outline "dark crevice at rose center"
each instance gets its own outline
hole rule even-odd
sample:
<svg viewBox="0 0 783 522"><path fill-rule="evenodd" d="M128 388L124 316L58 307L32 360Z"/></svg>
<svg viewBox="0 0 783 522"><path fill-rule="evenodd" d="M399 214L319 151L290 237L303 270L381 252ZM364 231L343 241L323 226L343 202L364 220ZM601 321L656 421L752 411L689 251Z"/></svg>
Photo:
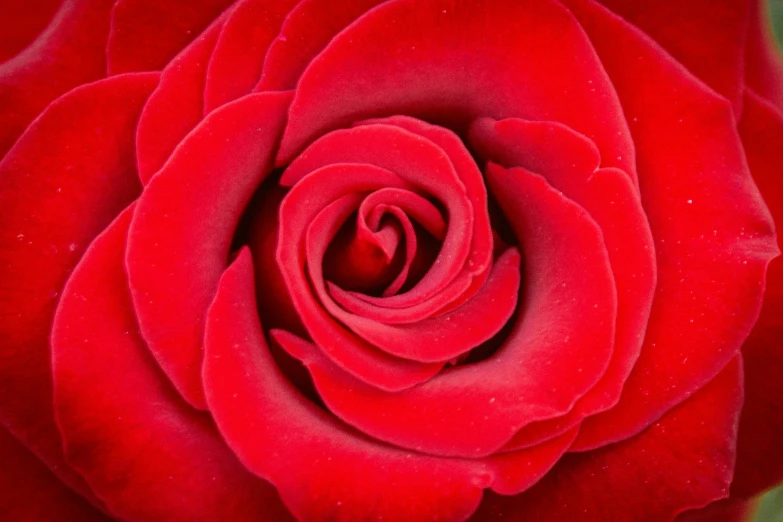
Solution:
<svg viewBox="0 0 783 522"><path fill-rule="evenodd" d="M345 292L379 298L410 292L439 260L444 238L432 234L432 224L422 225L420 216L410 215L403 209L379 196L379 191L367 191L362 194L363 201L370 204L354 211L342 223L324 253L321 266L323 278L329 288L336 287ZM268 175L247 206L237 227L232 244L233 253L246 245L250 247L254 260L258 312L274 359L286 378L314 403L325 408L306 367L282 348L269 334L272 329L286 330L306 339L310 338L294 307L276 258L280 205L291 189L280 185L284 167L276 169ZM473 210L488 213L492 234L493 262L511 247L519 248L519 243L498 202L485 183L487 194L487 208ZM490 358L504 345L518 319L516 311L502 328L487 340L448 362L441 371L448 372L456 367L480 362ZM446 203L429 194L412 194L422 200L441 217L446 229L451 225ZM483 171L486 160L471 150L469 154L479 171ZM518 288L508 288L509 292L517 292L517 302L521 302L525 286L523 281ZM412 259L406 259L411 240L415 254ZM332 295L339 304L342 292ZM314 283L306 276L311 287ZM307 265L302 269L308 274Z"/></svg>
<svg viewBox="0 0 783 522"><path fill-rule="evenodd" d="M357 292L380 298L398 276L405 265L406 250L409 241L398 218L391 214L384 214L380 222L379 231L393 231L400 238L395 246L391 260L387 260L387 253L378 245L357 235L357 214L352 214L345 222L327 250L323 265L325 279L345 290ZM404 293L414 286L426 272L427 268L433 263L440 250L441 243L413 219L409 221L415 232L415 255L402 285L396 293Z"/></svg>

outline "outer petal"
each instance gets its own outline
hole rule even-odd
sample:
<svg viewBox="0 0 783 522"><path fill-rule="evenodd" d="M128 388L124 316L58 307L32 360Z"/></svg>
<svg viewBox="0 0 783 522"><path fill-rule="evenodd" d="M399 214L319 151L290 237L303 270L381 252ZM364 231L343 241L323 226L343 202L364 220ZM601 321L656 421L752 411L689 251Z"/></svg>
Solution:
<svg viewBox="0 0 783 522"><path fill-rule="evenodd" d="M419 521L465 519L477 506L483 488L491 483L491 476L482 463L430 457L381 445L336 422L331 416L298 394L277 369L270 355L258 320L253 296L252 263L248 251L244 250L224 274L208 316L204 378L208 402L222 434L247 467L276 485L285 503L300 520L357 520L374 519Z"/></svg>
<svg viewBox="0 0 783 522"><path fill-rule="evenodd" d="M548 0L499 0L491 2L474 2L395 0L377 7L335 37L310 65L301 77L277 160L280 165L287 163L313 139L328 130L370 117L405 114L463 129L475 117L546 119L563 122L593 139L601 152L605 167L617 166L634 177L635 170L633 145L615 93L582 29L559 3Z"/></svg>
<svg viewBox="0 0 783 522"><path fill-rule="evenodd" d="M224 19L220 17L166 66L161 73L160 83L145 106L140 119L137 134L137 149L139 173L142 183L146 185L154 174L159 170L185 136L200 122L204 114L203 105L206 70Z"/></svg>
<svg viewBox="0 0 783 522"><path fill-rule="evenodd" d="M250 95L211 113L177 150L174 156L146 187L133 218L127 253L129 280L142 334L164 370L187 400L197 407L204 407L200 375L204 316L228 257L233 233L247 203L271 168L270 159L284 121L290 96L286 93Z"/></svg>
<svg viewBox="0 0 783 522"><path fill-rule="evenodd" d="M575 425L585 416L604 410L616 404L623 386L640 353L655 288L656 272L655 250L651 233L638 193L626 175L616 169L599 169L600 160L595 145L583 136L560 124L510 119L499 122L481 118L471 126L470 142L483 156L508 166L522 166L542 175L557 189L587 210L602 230L618 293L618 310L615 348L610 365L599 383L563 418L532 425L520 432L513 443L530 442Z"/></svg>
<svg viewBox="0 0 783 522"><path fill-rule="evenodd" d="M224 25L209 64L204 92L204 104L206 112L251 92L259 80L267 49L279 31L284 17L297 0L240 0L232 10Z"/></svg>
<svg viewBox="0 0 783 522"><path fill-rule="evenodd" d="M640 28L694 74L716 91L730 100L738 115L741 109L744 68L746 34L751 15L751 4L759 0L690 0L686 2L675 0L640 1L630 0L598 0L626 20Z"/></svg>
<svg viewBox="0 0 783 522"><path fill-rule="evenodd" d="M42 32L51 21L59 6L61 0L43 0L35 3L27 2L4 2L0 9L0 59L1 63L13 57L34 41L37 36Z"/></svg>
<svg viewBox="0 0 783 522"><path fill-rule="evenodd" d="M63 462L61 442L54 423L51 399L51 378L49 344L49 331L59 294L70 272L89 243L138 193L140 188L134 165L134 130L141 107L157 80L157 73L120 76L78 88L53 103L27 131L0 163L0 324L0 417L12 433L25 443L64 480L87 495L87 489Z"/></svg>
<svg viewBox="0 0 783 522"><path fill-rule="evenodd" d="M759 320L742 349L747 377L746 390L747 401L741 417L737 468L732 486L732 495L747 497L757 494L783 480L783 368L783 258L777 258L770 265L764 302ZM767 102L750 91L745 97L745 109L739 126L752 172L775 218L779 232L783 226L783 117Z"/></svg>
<svg viewBox="0 0 783 522"><path fill-rule="evenodd" d="M272 486L248 473L226 446L208 416L194 410L185 403L158 368L139 335L124 267L125 242L132 214L132 206L93 242L65 287L55 319L52 334L53 365L57 419L63 435L68 459L86 478L115 515L128 520L229 520L233 521L288 520L289 516Z"/></svg>
<svg viewBox="0 0 783 522"><path fill-rule="evenodd" d="M208 26L233 0L118 0L113 8L111 30L106 48L109 74L116 74L135 71L160 70L183 48Z"/></svg>
<svg viewBox="0 0 783 522"><path fill-rule="evenodd" d="M261 78L257 90L286 90L295 88L301 74L309 63L329 42L337 34L362 14L386 0L344 0L337 2L330 0L301 0L290 12L283 23L280 33L270 47L265 60Z"/></svg>
<svg viewBox="0 0 783 522"><path fill-rule="evenodd" d="M686 509L702 506L727 495L734 466L736 433L743 393L742 363L740 357L736 357L716 378L687 401L669 412L654 425L631 439L590 452L567 456L538 484L518 497L487 496L473 519L477 522L491 520L558 522L658 522L671 520L678 513Z"/></svg>
<svg viewBox="0 0 783 522"><path fill-rule="evenodd" d="M87 522L108 522L112 520L91 506L86 500L75 493L64 484L39 460L22 444L4 428L0 426L0 497L0 513L6 521L30 521L75 520Z"/></svg>
<svg viewBox="0 0 783 522"><path fill-rule="evenodd" d="M778 252L771 217L749 173L730 105L696 80L639 31L590 0L565 0L584 25L618 91L635 140L642 200L656 245L658 283L642 352L624 388L620 402L614 408L584 421L575 448L589 449L636 434L716 375L735 356L757 318L763 294L766 265Z"/></svg>
<svg viewBox="0 0 783 522"><path fill-rule="evenodd" d="M75 0L62 3L50 24L25 50L0 66L0 158L4 155L27 126L52 100L79 85L97 80L106 74L105 44L109 29L109 20L112 0Z"/></svg>

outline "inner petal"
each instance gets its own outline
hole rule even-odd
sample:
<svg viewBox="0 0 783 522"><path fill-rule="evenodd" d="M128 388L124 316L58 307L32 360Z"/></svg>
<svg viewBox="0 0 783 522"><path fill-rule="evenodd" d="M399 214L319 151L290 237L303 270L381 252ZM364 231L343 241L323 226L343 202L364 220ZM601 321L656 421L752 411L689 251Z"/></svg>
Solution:
<svg viewBox="0 0 783 522"><path fill-rule="evenodd" d="M349 210L354 214L335 226L340 227L328 239L329 243L322 262L324 277L343 288L356 292L379 295L394 283L404 268L405 257L403 249L398 247L402 243L407 244L404 226L399 219L387 219L373 231L360 219L356 219L356 207Z"/></svg>

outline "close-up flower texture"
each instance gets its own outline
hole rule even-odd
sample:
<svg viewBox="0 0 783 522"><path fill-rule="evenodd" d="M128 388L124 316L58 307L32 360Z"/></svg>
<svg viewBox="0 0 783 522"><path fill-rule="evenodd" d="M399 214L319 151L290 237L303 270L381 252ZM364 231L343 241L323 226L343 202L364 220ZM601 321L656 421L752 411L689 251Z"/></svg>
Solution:
<svg viewBox="0 0 783 522"><path fill-rule="evenodd" d="M783 481L783 262L776 228L783 227L783 57L772 26L781 3L745 0L2 0L0 15L0 521L326 521L739 522L783 520L777 488Z"/></svg>

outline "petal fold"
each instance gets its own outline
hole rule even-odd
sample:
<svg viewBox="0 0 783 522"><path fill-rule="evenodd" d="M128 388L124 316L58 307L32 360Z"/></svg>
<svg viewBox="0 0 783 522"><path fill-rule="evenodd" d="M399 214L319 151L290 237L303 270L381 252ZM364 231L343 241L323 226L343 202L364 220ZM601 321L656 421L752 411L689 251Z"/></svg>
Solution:
<svg viewBox="0 0 783 522"><path fill-rule="evenodd" d="M162 69L181 50L196 37L234 1L232 0L169 0L162 2L151 0L117 0L112 10L111 29L106 47L109 74Z"/></svg>
<svg viewBox="0 0 783 522"><path fill-rule="evenodd" d="M271 169L270 159L284 121L290 97L289 93L250 94L210 114L177 149L175 154L145 188L133 218L126 257L131 290L143 337L163 369L188 401L196 407L205 407L200 377L202 354L204 317L220 276L227 263L233 234L247 203Z"/></svg>
<svg viewBox="0 0 783 522"><path fill-rule="evenodd" d="M258 320L253 295L252 262L247 249L243 251L222 277L217 295L209 311L204 378L208 402L222 434L243 463L253 472L275 484L288 507L299 520L359 520L372 517L393 520L463 520L472 513L481 498L483 488L491 482L491 474L482 463L438 458L381 445L336 422L331 416L305 399L286 381L272 360Z"/></svg>
<svg viewBox="0 0 783 522"><path fill-rule="evenodd" d="M0 163L0 336L3 340L0 350L0 417L3 423L63 480L85 496L92 496L83 481L63 462L61 441L55 425L52 407L49 332L60 293L71 271L89 244L140 192L134 157L134 132L141 108L157 82L157 72L117 76L75 89L51 104L26 131Z"/></svg>
<svg viewBox="0 0 783 522"><path fill-rule="evenodd" d="M590 452L565 456L535 487L516 497L502 497L489 493L472 520L476 522L531 520L553 522L568 522L576 520L587 522L656 522L674 519L677 514L688 509L700 507L727 496L735 463L737 427L743 400L743 378L741 357L735 356L731 363L712 381L645 431L625 441Z"/></svg>
<svg viewBox="0 0 783 522"><path fill-rule="evenodd" d="M69 462L79 470L116 516L128 520L291 520L272 486L248 472L225 445L209 416L193 409L181 398L158 367L139 334L124 267L125 242L133 211L130 206L93 242L65 287L54 322L52 338L55 407Z"/></svg>

